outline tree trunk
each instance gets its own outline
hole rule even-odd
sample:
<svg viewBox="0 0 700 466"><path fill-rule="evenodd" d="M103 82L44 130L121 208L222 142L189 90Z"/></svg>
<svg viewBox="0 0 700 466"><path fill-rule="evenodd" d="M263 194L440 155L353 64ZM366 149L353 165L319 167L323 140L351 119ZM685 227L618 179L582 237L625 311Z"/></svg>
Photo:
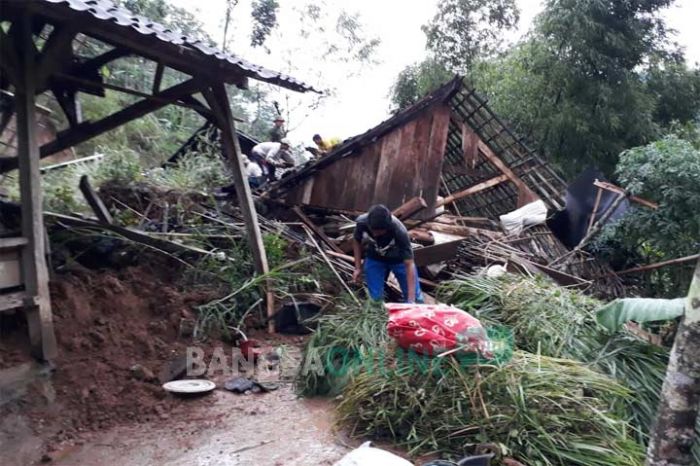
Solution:
<svg viewBox="0 0 700 466"><path fill-rule="evenodd" d="M647 466L655 466L694 465L691 449L695 439L695 427L700 405L700 260L696 267L685 307L685 315L678 329L672 349L661 396L661 400L655 424L651 434L647 455Z"/></svg>

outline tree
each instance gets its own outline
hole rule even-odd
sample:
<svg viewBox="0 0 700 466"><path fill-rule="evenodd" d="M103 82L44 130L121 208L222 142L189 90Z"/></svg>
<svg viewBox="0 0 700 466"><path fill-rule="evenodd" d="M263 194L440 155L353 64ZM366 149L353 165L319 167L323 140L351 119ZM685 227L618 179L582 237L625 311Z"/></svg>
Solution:
<svg viewBox="0 0 700 466"><path fill-rule="evenodd" d="M685 314L676 334L662 391L661 400L655 425L652 431L647 453L647 466L688 465L695 464L691 450L696 436L695 428L700 406L700 261L698 261L685 305Z"/></svg>
<svg viewBox="0 0 700 466"><path fill-rule="evenodd" d="M436 60L431 57L421 62L408 66L400 72L391 90L391 100L393 107L392 111L395 112L410 105L414 104L430 92L437 88L453 77L452 73Z"/></svg>
<svg viewBox="0 0 700 466"><path fill-rule="evenodd" d="M251 46L259 46L263 45L277 24L277 12L279 8L279 4L277 0L254 0L252 7L252 11L251 15L254 21L253 29L251 35Z"/></svg>
<svg viewBox="0 0 700 466"><path fill-rule="evenodd" d="M533 145L555 162L571 177L587 166L593 165L610 175L614 173L618 154L624 150L656 140L666 132L670 119L684 124L696 114L699 108L696 71L687 69L681 54L669 45L670 34L659 15L661 9L671 4L673 0L660 0L613 2L594 0L549 0L530 34L507 54L477 63L472 67L470 75L479 90L487 94L497 112L510 121L517 130L533 141Z"/></svg>
<svg viewBox="0 0 700 466"><path fill-rule="evenodd" d="M635 207L619 221L607 227L603 235L597 240L596 251L620 251L622 256L635 259L636 264L621 264L627 267L646 262L651 263L693 255L700 249L700 215L697 210L700 203L700 152L689 142L672 135L649 145L628 150L621 154L616 173L621 185L631 194L658 202L658 209ZM656 295L675 296L687 289L691 275L684 267L658 270L647 277L647 293ZM615 247L605 247L612 243Z"/></svg>
<svg viewBox="0 0 700 466"><path fill-rule="evenodd" d="M482 59L498 51L504 41L503 36L504 32L515 28L519 20L519 12L515 0L446 0L439 3L438 12L428 25L422 26L427 38L427 46L438 61L447 65L453 70L464 73L468 71L471 65L477 58Z"/></svg>

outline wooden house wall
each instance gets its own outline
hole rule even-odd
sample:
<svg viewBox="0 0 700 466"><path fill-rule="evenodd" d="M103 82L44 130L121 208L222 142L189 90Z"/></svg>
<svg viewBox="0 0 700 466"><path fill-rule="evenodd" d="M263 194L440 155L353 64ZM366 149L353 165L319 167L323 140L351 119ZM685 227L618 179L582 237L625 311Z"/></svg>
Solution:
<svg viewBox="0 0 700 466"><path fill-rule="evenodd" d="M364 211L374 204L383 203L393 210L414 196L424 197L430 208L422 212L422 218L430 216L437 198L441 171L449 127L450 108L443 104L439 104L395 128L375 141L361 148L360 152L336 161L297 186L289 190L285 201L290 204L303 204L338 209Z"/></svg>

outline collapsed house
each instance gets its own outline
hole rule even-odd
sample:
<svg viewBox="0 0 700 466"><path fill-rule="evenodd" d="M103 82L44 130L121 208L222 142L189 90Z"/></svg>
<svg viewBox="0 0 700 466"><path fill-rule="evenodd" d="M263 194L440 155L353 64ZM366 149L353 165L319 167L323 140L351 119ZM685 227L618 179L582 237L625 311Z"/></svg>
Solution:
<svg viewBox="0 0 700 466"><path fill-rule="evenodd" d="M423 205L407 224L414 238L425 244L460 243L461 258L485 265L507 261L513 266L546 273L562 284L582 285L607 273L607 267L582 253L571 254L547 226L543 219L565 208L566 183L556 170L533 151L492 111L484 100L458 76L421 100L361 135L348 139L326 156L302 167L268 188L263 197L283 206L299 206L309 212L353 216L365 211L373 204L382 203L394 210L418 197ZM509 216L526 222L505 235L502 231L501 216L514 212ZM442 252L425 261L426 254L419 254L416 260L423 263L440 260L457 251L441 246ZM535 222L528 220L528 213L534 209L541 218ZM347 252L342 243L346 236L337 237L337 243Z"/></svg>

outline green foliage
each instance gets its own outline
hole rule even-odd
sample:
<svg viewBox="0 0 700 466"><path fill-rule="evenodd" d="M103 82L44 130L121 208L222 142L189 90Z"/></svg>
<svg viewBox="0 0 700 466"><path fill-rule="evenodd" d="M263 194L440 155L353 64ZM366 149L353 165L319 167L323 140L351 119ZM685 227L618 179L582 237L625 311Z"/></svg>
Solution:
<svg viewBox="0 0 700 466"><path fill-rule="evenodd" d="M660 10L670 4L673 0L653 0L642 2L606 2L595 0L549 0L531 32L518 44L502 55L491 58L484 56L472 61L469 66L454 64L463 53L452 59L439 55L437 50L430 49L451 69L466 71L478 90L487 95L494 109L511 123L518 133L533 141L534 146L559 165L571 177L592 164L612 176L619 155L623 150L656 140L674 121L681 125L694 119L700 109L698 86L698 70L688 68L680 53L670 50L669 43L670 33L660 16ZM450 37L459 42L459 30L451 30Z"/></svg>
<svg viewBox="0 0 700 466"><path fill-rule="evenodd" d="M252 6L253 29L251 35L251 45L255 47L263 45L272 31L275 27L277 23L277 13L279 8L279 4L277 0L254 0Z"/></svg>
<svg viewBox="0 0 700 466"><path fill-rule="evenodd" d="M384 371L362 367L344 392L338 409L339 421L350 430L351 435L387 439L409 449L409 454L438 452L460 458L466 453L465 448L482 443L496 444L506 455L530 465L627 466L643 464L643 448L627 436L628 425L611 406L623 403L630 393L617 382L574 361L558 359L518 351L507 365L462 366L456 358L430 359L429 369L423 373L404 360L376 361L376 366L385 367Z"/></svg>
<svg viewBox="0 0 700 466"><path fill-rule="evenodd" d="M43 204L45 209L52 212L65 213L90 211L79 188L79 182L82 175L87 175L94 188L98 188L104 184L111 183L122 185L128 185L142 179L142 169L135 153L127 150L119 152L108 151L100 161L79 163L60 169L50 171L42 176L43 193Z"/></svg>
<svg viewBox="0 0 700 466"><path fill-rule="evenodd" d="M648 70L646 84L648 91L657 101L653 116L654 120L665 127L669 127L675 122L691 122L700 115L700 69L691 69L683 62L666 61L655 65Z"/></svg>
<svg viewBox="0 0 700 466"><path fill-rule="evenodd" d="M519 18L519 12L515 0L446 0L438 3L438 12L428 25L423 26L423 30L427 38L427 47L434 54L438 61L446 64L452 69L463 73L468 71L473 62L480 58L482 59L498 51L503 41L504 32L516 28Z"/></svg>
<svg viewBox="0 0 700 466"><path fill-rule="evenodd" d="M164 168L158 168L148 172L148 178L150 182L162 188L183 191L211 191L229 182L223 159L217 154L190 153L179 158L175 164L169 165Z"/></svg>
<svg viewBox="0 0 700 466"><path fill-rule="evenodd" d="M429 58L421 62L408 66L401 71L391 89L391 101L393 105L393 111L398 111L415 103L435 89L439 87L454 76L450 71L449 71L435 59Z"/></svg>
<svg viewBox="0 0 700 466"><path fill-rule="evenodd" d="M96 170L93 175L95 185L99 187L101 185L110 182L121 185L127 185L141 180L143 170L137 154L129 150L125 150L117 152L107 149L104 159L96 165Z"/></svg>
<svg viewBox="0 0 700 466"><path fill-rule="evenodd" d="M384 347L389 340L386 330L387 314L382 304L368 300L361 309L355 303L349 304L338 303L334 313L326 313L319 320L317 329L306 345L302 367L297 383L297 389L303 396L336 395L343 391L362 359L372 358L372 352Z"/></svg>
<svg viewBox="0 0 700 466"><path fill-rule="evenodd" d="M700 151L690 143L672 135L651 144L626 151L620 156L617 174L622 186L632 194L655 201L660 205L656 210L636 207L618 222L607 227L602 237L597 240L596 249L604 252L611 249L605 245L613 243L617 249L640 262L655 262L696 254L700 248L700 216L697 212L697 207L700 203ZM658 296L677 296L686 292L692 275L691 270L683 267L658 271L651 276L647 291Z"/></svg>
<svg viewBox="0 0 700 466"><path fill-rule="evenodd" d="M685 298L680 298L671 300L665 299L631 298L617 299L599 309L596 314L596 319L598 323L607 329L612 332L616 332L626 323L632 321L639 323L669 320L682 316L684 312L684 306Z"/></svg>
<svg viewBox="0 0 700 466"><path fill-rule="evenodd" d="M546 356L573 359L585 363L593 369L614 378L628 387L634 395L625 403L631 425L635 428L638 439L645 442L657 408L668 359L668 351L643 341L627 332L611 334L596 322L595 311L601 307L602 303L577 291L563 288L544 278L525 278L509 274L497 279L475 276L463 276L443 285L439 296L447 302L476 315L482 322L493 325L498 323L510 326L513 330L516 346L521 349Z"/></svg>

